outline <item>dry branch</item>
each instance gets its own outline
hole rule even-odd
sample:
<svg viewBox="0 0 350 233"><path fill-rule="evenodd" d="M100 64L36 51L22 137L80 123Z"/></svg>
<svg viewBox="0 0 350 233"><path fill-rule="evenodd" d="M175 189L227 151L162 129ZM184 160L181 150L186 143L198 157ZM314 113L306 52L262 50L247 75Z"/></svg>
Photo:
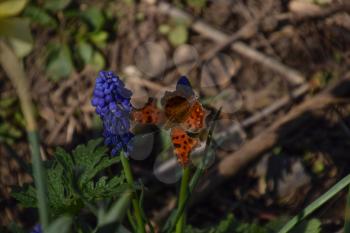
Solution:
<svg viewBox="0 0 350 233"><path fill-rule="evenodd" d="M217 134L214 136L220 140L223 140L229 136L235 133L239 130L240 127L246 128L251 126L270 115L281 109L290 103L294 100L299 98L305 94L307 93L310 88L310 84L306 83L293 90L290 94L282 97L277 100L270 105L260 111L259 111L255 113L251 116L242 121L239 125L239 126L235 124L230 127L225 131Z"/></svg>
<svg viewBox="0 0 350 233"><path fill-rule="evenodd" d="M243 27L233 34L229 36L212 27L201 20L196 20L190 15L185 12L178 9L165 2L161 2L159 5L160 12L164 13L176 18L180 18L183 20L190 22L193 29L204 36L210 38L218 43L215 47L203 55L203 60L209 60L219 52L225 48L231 45L231 49L238 53L275 71L286 78L291 84L300 84L304 82L305 78L300 73L265 55L253 49L241 42L237 42L238 40L251 38L256 35L264 24L274 22L274 27L278 26L280 21L289 21L290 23L297 24L308 21L314 20L318 20L326 18L340 12L350 12L350 3L335 4L316 12L312 12L304 15L289 13L281 15L277 15L264 18L246 23ZM270 27L269 30L273 30Z"/></svg>
<svg viewBox="0 0 350 233"><path fill-rule="evenodd" d="M169 88L155 82L148 80L144 78L140 78L135 76L132 76L134 77L127 80L130 82L131 82L139 84L141 86L142 86L146 87L155 91L165 91L169 89L170 90Z"/></svg>
<svg viewBox="0 0 350 233"><path fill-rule="evenodd" d="M59 133L64 127L69 119L79 107L80 106L84 104L92 94L92 91L89 91L84 94L81 100L75 100L74 102L65 113L63 117L62 117L57 125L50 133L47 140L47 143L50 144L54 143Z"/></svg>
<svg viewBox="0 0 350 233"><path fill-rule="evenodd" d="M247 23L243 26L236 32L228 37L224 42L220 43L206 53L204 56L205 59L209 60L219 52L229 46L234 42L241 39L249 39L253 37L257 34L259 30L264 31L263 25L268 24L269 26L268 30L270 31L274 29L278 26L280 21L288 21L294 24L298 24L314 20L318 20L326 18L340 12L350 12L350 3L343 3L341 4L336 4L320 10L316 12L308 12L308 14L302 14L286 13L259 18Z"/></svg>
<svg viewBox="0 0 350 233"><path fill-rule="evenodd" d="M283 116L261 133L246 143L237 151L221 160L218 164L207 176L203 178L203 182L197 191L197 197L193 200L200 200L211 191L217 187L230 177L236 174L241 169L259 157L264 152L272 148L279 139L287 137L297 130L301 126L306 123L313 113L326 107L332 105L347 102L350 100L350 75L339 81L334 85L321 93L311 98L306 100L290 110L287 114Z"/></svg>
<svg viewBox="0 0 350 233"><path fill-rule="evenodd" d="M277 100L270 105L260 111L255 113L251 116L242 121L227 128L227 130L219 133L215 134L215 139L218 143L226 141L230 136L236 133L243 128L246 128L251 126L279 110L291 103L292 101L301 97L307 93L310 87L308 83L306 83L297 88L290 93L290 95L287 95ZM157 169L157 174L165 173L170 170L174 168L177 164L176 158L173 158L166 161L160 165Z"/></svg>
<svg viewBox="0 0 350 233"><path fill-rule="evenodd" d="M231 44L231 49L236 52L243 56L247 57L252 60L261 64L273 70L278 73L282 76L286 78L289 82L296 85L304 82L305 78L298 72L284 65L278 61L248 46L242 42L235 42ZM176 8L165 2L160 2L158 8L161 13L167 14L171 16L171 17L180 18L184 21L186 21L191 24L192 29L205 37L209 38L218 43L223 44L230 40L230 36L212 27L201 20L195 20L192 16L181 10ZM244 30L240 33L243 35ZM237 34L237 39L239 36Z"/></svg>
<svg viewBox="0 0 350 233"><path fill-rule="evenodd" d="M292 13L288 15L288 20L289 20L296 23L301 23L305 21L313 20L317 20L324 19L338 13L342 12L346 12L350 13L350 4L349 2L345 3L345 0L343 3L333 4L324 8L320 8L319 10L315 11L309 11L303 14L299 13L300 14L294 14Z"/></svg>
<svg viewBox="0 0 350 233"><path fill-rule="evenodd" d="M81 99L75 99L73 103L69 106L68 110L65 113L60 119L60 120L53 130L50 133L47 138L47 143L50 144L54 143L54 142L62 129L66 126L67 122L77 109L78 108L88 101L89 98L92 94L92 89L90 89L84 93ZM85 69L80 73L73 73L72 77L68 80L72 80L73 83L81 77L92 71L89 69ZM66 85L63 89L59 89L57 93L62 94L64 90L65 89L70 87ZM55 97L58 98L58 94L55 94Z"/></svg>

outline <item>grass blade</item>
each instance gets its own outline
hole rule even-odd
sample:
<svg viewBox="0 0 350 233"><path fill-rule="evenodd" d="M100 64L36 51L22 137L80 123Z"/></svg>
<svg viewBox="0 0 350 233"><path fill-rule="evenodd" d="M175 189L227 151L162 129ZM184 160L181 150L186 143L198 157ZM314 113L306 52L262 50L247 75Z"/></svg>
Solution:
<svg viewBox="0 0 350 233"><path fill-rule="evenodd" d="M47 233L65 233L69 232L72 221L71 217L66 216L62 216L54 221L48 226Z"/></svg>
<svg viewBox="0 0 350 233"><path fill-rule="evenodd" d="M186 206L185 203L187 202L189 195L188 191L189 191L188 185L190 176L190 168L191 167L187 166L183 168L183 174L181 182L180 192L179 194L178 209L181 209L182 206ZM184 230L186 222L186 214L185 210L180 211L182 212L176 225L176 233L182 233Z"/></svg>
<svg viewBox="0 0 350 233"><path fill-rule="evenodd" d="M344 227L344 233L350 233L350 186L349 184L349 189L347 194L347 198L345 210Z"/></svg>
<svg viewBox="0 0 350 233"><path fill-rule="evenodd" d="M138 231L141 233L145 233L145 226L141 212L137 195L133 187L134 187L134 180L129 162L128 158L125 156L124 152L121 152L120 156L123 168L127 182L132 190L133 188L132 196L132 200L131 200L134 211L134 213L138 227Z"/></svg>
<svg viewBox="0 0 350 233"><path fill-rule="evenodd" d="M37 189L37 196L40 222L44 229L47 229L49 222L49 210L47 202L47 189L45 176L40 154L40 146L36 123L33 111L33 105L30 94L29 88L24 69L20 61L16 56L14 52L4 41L0 40L0 63L16 89L20 101L21 107L26 123L26 129L31 151L33 172L35 185Z"/></svg>
<svg viewBox="0 0 350 233"><path fill-rule="evenodd" d="M112 222L115 221L121 222L125 213L127 211L132 194L132 191L126 191L120 198L111 208L101 221L102 224L107 224Z"/></svg>
<svg viewBox="0 0 350 233"><path fill-rule="evenodd" d="M96 231L97 233L114 232L118 232L118 230L123 219L125 214L129 208L130 201L133 193L132 190L128 190L116 201L108 211L109 212L102 211L98 219L98 228Z"/></svg>
<svg viewBox="0 0 350 233"><path fill-rule="evenodd" d="M348 175L345 177L337 183L330 189L309 205L305 208L302 212L291 219L280 229L278 233L286 233L288 232L295 226L312 213L324 204L338 193L343 189L350 184L350 175Z"/></svg>

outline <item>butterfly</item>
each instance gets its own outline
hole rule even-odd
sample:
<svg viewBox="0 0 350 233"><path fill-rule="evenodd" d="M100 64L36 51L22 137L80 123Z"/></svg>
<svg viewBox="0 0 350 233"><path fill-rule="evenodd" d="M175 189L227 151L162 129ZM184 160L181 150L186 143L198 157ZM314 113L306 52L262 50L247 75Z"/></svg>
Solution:
<svg viewBox="0 0 350 233"><path fill-rule="evenodd" d="M171 92L167 91L161 100L161 104L163 108L163 111L156 107L155 99L151 99L143 108L134 110L132 113L132 119L136 122L142 124L153 124L162 125L166 129L170 129L171 140L174 148L174 152L181 166L185 166L189 164L189 155L195 147L199 145L199 139L195 137L201 130L205 128L205 120L207 113L195 94L191 85L187 77L183 76L177 82L175 91Z"/></svg>

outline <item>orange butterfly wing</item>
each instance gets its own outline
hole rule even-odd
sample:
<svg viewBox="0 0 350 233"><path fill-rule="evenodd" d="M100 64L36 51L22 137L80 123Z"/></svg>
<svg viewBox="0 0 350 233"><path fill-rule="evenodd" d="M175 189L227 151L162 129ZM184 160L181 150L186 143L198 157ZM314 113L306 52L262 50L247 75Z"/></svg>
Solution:
<svg viewBox="0 0 350 233"><path fill-rule="evenodd" d="M186 96L182 93L177 90L173 92L166 92L166 93L162 100L162 103L164 107L164 113L166 120L165 128L171 128L175 126L179 126L185 129L186 131L197 132L201 129L204 128L205 124L206 111L195 96Z"/></svg>
<svg viewBox="0 0 350 233"><path fill-rule="evenodd" d="M182 166L186 166L189 162L189 156L194 147L198 146L198 140L190 137L187 134L183 129L179 128L172 128L171 133L171 137L174 148L174 153L176 154L178 161Z"/></svg>
<svg viewBox="0 0 350 233"><path fill-rule="evenodd" d="M203 107L199 102L198 100L194 102L194 103L189 110L189 114L182 124L182 127L188 131L195 132L197 132L205 126L205 122L206 112Z"/></svg>
<svg viewBox="0 0 350 233"><path fill-rule="evenodd" d="M162 119L162 113L160 109L156 106L156 104L155 100L151 99L150 99L146 105L143 108L134 110L131 114L131 119L137 123L144 124L157 124L161 123Z"/></svg>

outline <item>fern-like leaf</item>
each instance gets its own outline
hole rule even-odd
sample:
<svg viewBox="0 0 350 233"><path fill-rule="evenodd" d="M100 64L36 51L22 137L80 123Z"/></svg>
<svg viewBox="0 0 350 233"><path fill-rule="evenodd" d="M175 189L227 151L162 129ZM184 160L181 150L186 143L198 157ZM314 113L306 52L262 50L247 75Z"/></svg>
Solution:
<svg viewBox="0 0 350 233"><path fill-rule="evenodd" d="M71 154L60 148L57 149L53 160L45 162L45 171L47 175L48 191L48 200L51 212L53 216L58 216L65 213L75 214L83 208L86 201L90 202L94 202L98 200L111 198L123 192L128 187L124 183L124 175L115 175L111 177L106 176L105 169L120 161L118 157L112 157L107 154L107 148L101 145L102 139L90 140L86 145L80 145L75 148ZM36 191L33 185L18 189L13 190L13 195L24 207L37 207L36 196Z"/></svg>

